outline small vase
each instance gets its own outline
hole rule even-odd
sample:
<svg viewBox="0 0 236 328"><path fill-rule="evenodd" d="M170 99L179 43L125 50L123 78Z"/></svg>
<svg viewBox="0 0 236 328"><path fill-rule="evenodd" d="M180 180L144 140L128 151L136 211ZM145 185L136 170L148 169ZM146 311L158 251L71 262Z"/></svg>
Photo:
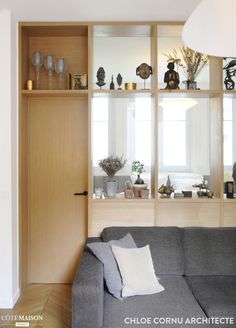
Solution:
<svg viewBox="0 0 236 328"><path fill-rule="evenodd" d="M124 192L125 198L130 199L132 199L134 195L133 189L125 189Z"/></svg>
<svg viewBox="0 0 236 328"><path fill-rule="evenodd" d="M143 199L148 199L149 197L149 189L141 189L140 192L140 197Z"/></svg>
<svg viewBox="0 0 236 328"><path fill-rule="evenodd" d="M182 82L186 85L186 89L191 90L197 90L197 83L198 82L194 81L187 80Z"/></svg>
<svg viewBox="0 0 236 328"><path fill-rule="evenodd" d="M147 184L134 184L133 187L134 193L134 197L138 197L137 198L141 197L141 190L146 189L147 189Z"/></svg>
<svg viewBox="0 0 236 328"><path fill-rule="evenodd" d="M140 173L139 175L138 173L137 178L135 182L135 184L144 184L144 180L140 178Z"/></svg>
<svg viewBox="0 0 236 328"><path fill-rule="evenodd" d="M115 197L117 192L117 181L106 181L105 183L106 189L106 193L107 197Z"/></svg>

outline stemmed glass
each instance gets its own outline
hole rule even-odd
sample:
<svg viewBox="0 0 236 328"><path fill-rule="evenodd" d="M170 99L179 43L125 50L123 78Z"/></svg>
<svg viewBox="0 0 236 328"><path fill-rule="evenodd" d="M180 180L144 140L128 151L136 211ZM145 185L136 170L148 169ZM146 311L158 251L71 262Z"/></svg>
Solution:
<svg viewBox="0 0 236 328"><path fill-rule="evenodd" d="M44 62L44 58L42 54L38 51L37 51L33 53L32 58L32 63L34 67L35 65L36 75L36 83L35 88L38 89L39 89L40 84L39 83L40 68L42 67Z"/></svg>
<svg viewBox="0 0 236 328"><path fill-rule="evenodd" d="M55 62L55 70L56 72L59 76L59 89L64 89L65 85L64 85L65 69L65 62L64 58L60 58L56 61Z"/></svg>
<svg viewBox="0 0 236 328"><path fill-rule="evenodd" d="M52 75L53 71L55 68L55 63L54 56L52 55L47 55L44 62L44 66L47 70L48 72L48 88L51 89L52 87Z"/></svg>

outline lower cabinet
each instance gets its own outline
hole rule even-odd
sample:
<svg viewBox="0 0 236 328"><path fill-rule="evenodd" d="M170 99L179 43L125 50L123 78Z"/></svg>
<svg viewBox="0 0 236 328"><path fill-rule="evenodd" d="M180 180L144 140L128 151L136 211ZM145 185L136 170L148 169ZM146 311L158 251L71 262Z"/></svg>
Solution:
<svg viewBox="0 0 236 328"><path fill-rule="evenodd" d="M99 236L102 231L105 227L114 226L173 226L184 227L188 226L215 227L231 227L236 226L236 202L232 201L228 202L224 200L217 199L209 200L155 200L154 199L146 201L136 200L121 200L110 199L106 200L94 200L90 201L89 225L89 236Z"/></svg>

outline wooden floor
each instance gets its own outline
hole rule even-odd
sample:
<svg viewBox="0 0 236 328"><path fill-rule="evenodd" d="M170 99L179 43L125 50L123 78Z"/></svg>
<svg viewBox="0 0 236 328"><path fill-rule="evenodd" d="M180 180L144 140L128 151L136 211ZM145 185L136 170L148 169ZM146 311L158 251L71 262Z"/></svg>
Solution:
<svg viewBox="0 0 236 328"><path fill-rule="evenodd" d="M28 287L12 310L0 310L0 328L16 327L15 323L24 322L23 320L19 320L19 316L33 316L36 320L29 321L29 327L38 328L71 328L71 285L54 284L48 284L44 285L32 285ZM37 320L38 316L43 316L43 320Z"/></svg>

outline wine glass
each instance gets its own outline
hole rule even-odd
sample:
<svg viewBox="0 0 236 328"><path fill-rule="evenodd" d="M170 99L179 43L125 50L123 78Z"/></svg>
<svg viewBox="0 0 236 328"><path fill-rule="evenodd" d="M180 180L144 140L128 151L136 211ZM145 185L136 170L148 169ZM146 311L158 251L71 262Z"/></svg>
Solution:
<svg viewBox="0 0 236 328"><path fill-rule="evenodd" d="M59 58L59 59L55 61L55 70L56 72L59 76L59 89L64 89L64 85L65 69L65 62L64 58Z"/></svg>
<svg viewBox="0 0 236 328"><path fill-rule="evenodd" d="M55 63L54 56L52 55L47 55L44 62L44 66L48 72L48 86L50 90L52 86L52 74L55 68Z"/></svg>
<svg viewBox="0 0 236 328"><path fill-rule="evenodd" d="M39 81L40 69L43 65L44 61L44 58L42 54L38 51L37 51L33 53L32 58L32 65L35 66L36 74L36 83L35 88L38 89L39 89Z"/></svg>

